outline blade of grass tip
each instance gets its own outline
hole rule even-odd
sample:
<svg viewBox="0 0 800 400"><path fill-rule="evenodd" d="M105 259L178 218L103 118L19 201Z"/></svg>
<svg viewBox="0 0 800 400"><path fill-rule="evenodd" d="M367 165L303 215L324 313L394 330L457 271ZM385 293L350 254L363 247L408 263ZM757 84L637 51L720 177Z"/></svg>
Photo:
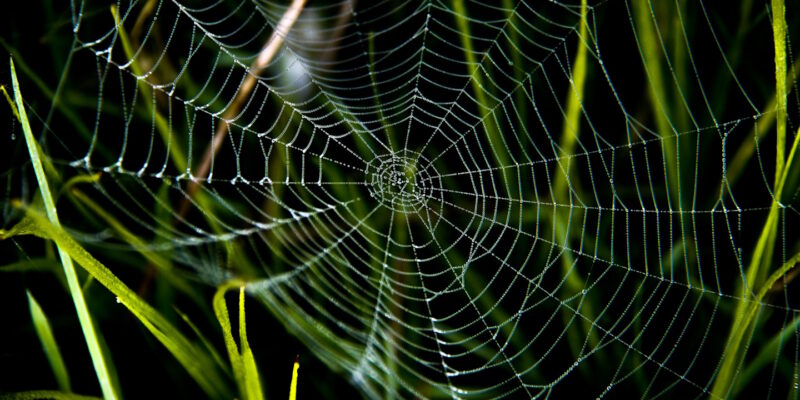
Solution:
<svg viewBox="0 0 800 400"><path fill-rule="evenodd" d="M11 204L24 209L26 217L8 231L0 230L0 240L22 235L32 235L53 241L59 249L78 263L97 281L118 297L117 301L128 309L165 347L179 362L210 398L223 399L231 398L226 380L222 376L211 358L201 348L190 341L163 316L120 280L106 267L79 244L62 228L51 223L47 218L28 207L24 207L18 201Z"/></svg>
<svg viewBox="0 0 800 400"><path fill-rule="evenodd" d="M89 349L94 368L96 372L104 398L109 399L116 399L118 393L114 387L99 345L95 329L79 284L77 274L70 257L59 245L58 250L72 299L75 305L82 330ZM40 157L38 145L34 138L27 115L17 79L13 58L10 58L10 68L16 104L28 149L48 218L55 227L60 226L54 202L50 192L49 186Z"/></svg>
<svg viewBox="0 0 800 400"><path fill-rule="evenodd" d="M239 292L239 330L241 349L243 367L245 378L247 394L247 399L263 399L263 394L258 371L254 356L247 340L245 312L245 286L241 285Z"/></svg>
<svg viewBox="0 0 800 400"><path fill-rule="evenodd" d="M22 124L22 121L16 105L9 95L4 85L0 85L0 90L3 94L10 107L15 118ZM58 172L47 157L43 157L39 160L43 163L44 170L48 173L49 176L53 177L58 180L61 180ZM42 150L39 147L37 142L36 144L39 154L43 154Z"/></svg>
<svg viewBox="0 0 800 400"><path fill-rule="evenodd" d="M64 102L58 102L54 101L56 95L36 73L35 71L28 66L23 57L12 47L0 37L0 45L13 56L16 61L16 68L19 68L20 73L28 78L39 90L44 95L45 95L71 124L84 139L89 139L92 135L91 131L86 127L76 112L70 107L66 106Z"/></svg>
<svg viewBox="0 0 800 400"><path fill-rule="evenodd" d="M66 393L57 391L52 391L43 390L39 391L31 391L2 394L0 396L0 400L38 400L42 399L57 400L95 400L100 399L97 397L87 396L70 393Z"/></svg>
<svg viewBox="0 0 800 400"><path fill-rule="evenodd" d="M48 319L41 307L30 292L26 291L30 311L34 327L50 364L59 387L63 392L71 392L70 379L59 348L54 336Z"/></svg>
<svg viewBox="0 0 800 400"><path fill-rule="evenodd" d="M14 102L9 95L4 85L0 85L0 92L2 92L11 109L14 116L17 120L21 120L16 106Z"/></svg>
<svg viewBox="0 0 800 400"><path fill-rule="evenodd" d="M231 281L220 286L214 296L213 301L213 308L223 333L224 340L237 386L241 395L247 395L245 377L242 359L232 333L232 329L225 297L228 290L240 286L241 282L235 281Z"/></svg>
<svg viewBox="0 0 800 400"><path fill-rule="evenodd" d="M290 387L289 400L296 400L297 396L297 386L299 370L299 356L298 354L293 365L292 377Z"/></svg>

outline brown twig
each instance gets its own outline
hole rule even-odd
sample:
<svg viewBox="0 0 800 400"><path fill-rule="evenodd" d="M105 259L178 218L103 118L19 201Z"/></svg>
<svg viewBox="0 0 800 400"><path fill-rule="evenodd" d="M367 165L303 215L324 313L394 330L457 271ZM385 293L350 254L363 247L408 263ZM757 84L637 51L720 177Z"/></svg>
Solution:
<svg viewBox="0 0 800 400"><path fill-rule="evenodd" d="M254 62L231 104L224 114L215 132L213 141L209 145L195 176L199 179L192 180L187 188L187 196L182 203L178 215L182 217L188 212L190 203L189 199L195 195L200 186L200 181L208 177L213 159L219 151L227 135L230 122L239 112L254 88L262 71L274 58L290 30L297 20L307 0L293 0L291 4L278 23L274 31Z"/></svg>
<svg viewBox="0 0 800 400"><path fill-rule="evenodd" d="M307 0L293 0L291 4L280 20L272 34L260 52L258 57L251 66L248 74L231 104L224 114L215 132L214 139L207 149L203 160L198 169L196 176L201 179L191 181L187 188L187 193L180 206L177 217L179 219L186 215L190 208L190 200L199 189L201 180L207 177L211 166L212 159L218 152L228 131L229 121L237 115L255 86L259 75L274 58L293 25L297 20ZM155 278L156 271L153 265L149 263L145 277L139 288L140 293L144 293L149 289L151 281ZM150 12L146 8L143 13Z"/></svg>

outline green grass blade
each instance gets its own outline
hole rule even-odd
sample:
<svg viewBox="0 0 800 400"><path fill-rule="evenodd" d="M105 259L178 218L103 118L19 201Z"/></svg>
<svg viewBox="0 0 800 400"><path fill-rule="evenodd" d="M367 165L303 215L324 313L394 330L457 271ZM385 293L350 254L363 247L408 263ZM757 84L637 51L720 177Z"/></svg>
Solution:
<svg viewBox="0 0 800 400"><path fill-rule="evenodd" d="M23 272L30 272L39 271L54 272L61 266L58 262L52 259L45 257L38 258L26 259L0 266L0 273Z"/></svg>
<svg viewBox="0 0 800 400"><path fill-rule="evenodd" d="M214 311L222 330L224 340L234 375L234 378L238 386L240 393L245 393L243 384L244 380L244 375L241 357L238 351L237 345L233 337L231 324L225 299L225 295L227 291L234 287L238 287L239 283L233 281L219 287L213 299L213 307Z"/></svg>
<svg viewBox="0 0 800 400"><path fill-rule="evenodd" d="M117 301L125 306L167 349L177 360L210 398L225 399L230 398L227 382L220 373L211 357L200 347L190 341L163 316L114 275L113 273L72 238L66 231L47 220L44 216L26 207L26 217L9 231L0 231L0 239L21 235L33 235L54 241L60 250L73 259L80 265L97 281L118 297Z"/></svg>
<svg viewBox="0 0 800 400"><path fill-rule="evenodd" d="M60 390L67 392L71 392L69 375L59 348L54 336L48 319L41 307L29 291L26 291L31 315L34 326L54 374Z"/></svg>
<svg viewBox="0 0 800 400"><path fill-rule="evenodd" d="M785 7L784 0L771 0L773 14L772 23L774 41L775 59L776 95L777 102L776 117L776 132L777 136L776 159L775 185L777 188L785 163L785 158L787 115L787 87L786 82L787 68L786 45L786 32Z"/></svg>
<svg viewBox="0 0 800 400"><path fill-rule="evenodd" d="M247 341L244 302L244 284L240 281L231 281L219 287L214 297L213 304L214 310L223 332L224 339L236 381L241 395L244 399L253 400L263 398L258 371L253 354ZM225 297L228 290L239 287L239 331L241 347L241 352L234 339Z"/></svg>
<svg viewBox="0 0 800 400"><path fill-rule="evenodd" d="M648 94L650 98L651 112L655 121L656 129L662 140L661 148L663 157L665 161L665 173L666 187L669 191L669 197L671 208L682 209L680 175L677 152L678 140L674 126L670 120L668 107L670 103L667 97L668 93L665 83L665 74L663 70L661 47L658 36L659 28L651 7L652 3L644 1L635 1L630 4L633 8L635 27L635 37L640 51L647 80Z"/></svg>
<svg viewBox="0 0 800 400"><path fill-rule="evenodd" d="M220 368L224 370L226 366L222 358L216 349L202 332L197 326L189 317L189 316L182 311L176 307L173 307L175 311L192 330L201 342L216 363Z"/></svg>
<svg viewBox="0 0 800 400"><path fill-rule="evenodd" d="M754 315L753 304L757 304L763 296L763 292L787 271L787 264L791 269L799 259L797 255L777 271L766 281L753 301L751 288L757 287L766 275L771 264L776 243L780 212L783 207L780 201L785 183L796 153L800 137L796 136L787 161L785 156L787 111L786 106L786 77L787 73L785 3L781 0L772 0L773 17L772 21L775 51L776 103L777 107L776 118L776 129L777 141L775 185L773 189L773 201L766 221L757 242L740 291L741 300L737 306L721 364L712 392L712 396L726 394L732 391L735 379L746 352L742 347L746 331L750 328Z"/></svg>
<svg viewBox="0 0 800 400"><path fill-rule="evenodd" d="M792 257L770 276L755 296L743 303L745 309L736 313L731 332L725 347L725 354L721 362L721 366L711 392L710 398L727 398L732 388L746 354L746 346L742 347L743 342L754 326L765 296L773 286L793 269L800 267L800 253Z"/></svg>
<svg viewBox="0 0 800 400"><path fill-rule="evenodd" d="M290 388L289 400L296 400L297 396L297 387L299 367L299 356L295 361L293 367L292 377L291 381Z"/></svg>
<svg viewBox="0 0 800 400"><path fill-rule="evenodd" d="M21 120L15 103L13 99L11 98L6 89L4 85L0 85L0 90L8 103L11 109L14 116L17 120Z"/></svg>
<svg viewBox="0 0 800 400"><path fill-rule="evenodd" d="M241 285L239 293L239 329L241 349L242 358L247 394L247 399L259 399L263 398L263 392L261 387L259 375L254 356L247 339L246 329L245 306L245 287Z"/></svg>
<svg viewBox="0 0 800 400"><path fill-rule="evenodd" d="M78 281L78 277L69 254L59 245L58 250L72 299L75 305L82 330L89 349L94 368L98 378L104 398L109 399L117 399L117 392L113 386L98 340L85 300ZM55 205L44 170L39 153L38 145L33 135L24 105L18 82L14 65L13 58L10 58L11 74L17 109L41 194L49 220L56 229L60 227Z"/></svg>
<svg viewBox="0 0 800 400"><path fill-rule="evenodd" d="M489 71L482 66L482 61L477 58L472 41L467 13L467 8L463 0L453 0L452 4L457 29L460 33L461 43L468 68L469 78L477 104L477 112L481 119L492 154L498 165L503 166L513 165L509 158L508 147L495 121L490 114L494 113L496 106L489 99L490 94L483 80L484 72L488 75ZM500 172L505 189L509 191L509 180L506 169L501 169Z"/></svg>
<svg viewBox="0 0 800 400"><path fill-rule="evenodd" d="M725 175L730 183L735 183L745 170L746 165L750 160L755 152L756 146L740 146L728 164L728 169ZM765 113L754 127L751 134L755 143L760 143L767 134L771 132L776 119L776 113ZM793 82L800 78L800 58L795 58L793 63L794 67L787 77L787 81ZM775 110L778 106L778 99L777 95L771 99L769 103L762 108L764 110Z"/></svg>
<svg viewBox="0 0 800 400"><path fill-rule="evenodd" d="M740 391L746 387L764 367L773 362L781 349L795 333L800 325L800 317L797 317L784 326L784 328L770 339L766 344L762 346L757 356L744 365L733 391L731 397L736 397Z"/></svg>
<svg viewBox="0 0 800 400"><path fill-rule="evenodd" d="M579 40L572 72L571 77L572 84L567 97L567 104L565 120L563 125L561 139L560 147L567 154L562 155L568 158L574 153L574 149L578 139L582 106L582 101L587 74L587 51L588 41L587 1L583 0L581 8L581 22L579 32Z"/></svg>
<svg viewBox="0 0 800 400"><path fill-rule="evenodd" d="M39 391L31 391L11 393L0 395L0 400L37 400L41 399L56 400L95 400L100 399L97 397L87 396L70 393L66 393L57 391L50 391L43 390Z"/></svg>
<svg viewBox="0 0 800 400"><path fill-rule="evenodd" d="M159 270L159 271L173 286L193 299L199 304L202 304L201 296L195 291L194 287L177 275L173 269L171 261L165 257L150 249L146 241L140 238L133 233L122 223L104 208L82 192L76 189L72 189L71 194L103 220L110 228L116 232L123 241L127 243Z"/></svg>
<svg viewBox="0 0 800 400"><path fill-rule="evenodd" d="M555 203L562 205L573 204L571 192L577 193L577 177L571 173L572 169L573 155L579 138L585 85L588 73L587 55L589 42L588 33L588 3L584 0L581 7L581 19L578 44L571 74L571 85L567 93L565 118L563 124L559 146L562 152L558 159L558 170L554 173L553 194ZM580 346L585 342L581 337L581 325L593 348L599 344L599 337L589 321L596 320L596 314L590 301L582 301L578 311L585 317L580 324L571 324L567 334L568 342L573 355L579 356L581 352ZM554 226L557 244L564 248L569 248L572 232L568 232L570 226L578 226L570 223L581 219L580 212L571 207L560 207L554 213ZM570 252L564 252L561 256L562 273L565 278L564 288L570 296L580 292L588 286L576 267L575 260ZM565 309L564 318L565 323L569 323L573 315Z"/></svg>
<svg viewBox="0 0 800 400"><path fill-rule="evenodd" d="M16 61L15 68L18 68L22 76L26 76L43 95L48 98L56 109L69 121L71 126L80 134L82 138L87 139L92 138L92 133L83 122L78 114L73 108L68 106L62 101L56 101L56 95L27 63L23 57L2 38L0 38L0 44L5 50L11 54ZM102 148L100 151L105 152Z"/></svg>

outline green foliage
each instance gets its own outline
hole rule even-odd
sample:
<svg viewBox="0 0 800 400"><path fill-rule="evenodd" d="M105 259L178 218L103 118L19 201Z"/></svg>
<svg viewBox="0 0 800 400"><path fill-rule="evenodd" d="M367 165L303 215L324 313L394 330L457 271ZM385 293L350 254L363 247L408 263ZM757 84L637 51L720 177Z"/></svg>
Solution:
<svg viewBox="0 0 800 400"><path fill-rule="evenodd" d="M87 396L70 393L51 391L33 391L21 392L6 394L0 394L0 400L42 400L46 399L51 400L95 400L100 399L97 397Z"/></svg>
<svg viewBox="0 0 800 400"><path fill-rule="evenodd" d="M41 307L29 291L27 293L32 320L37 333L57 381L60 389L65 392L71 392L70 385L69 374L63 360L61 353L57 344L47 317Z"/></svg>
<svg viewBox="0 0 800 400"><path fill-rule="evenodd" d="M66 276L72 298L76 308L81 325L105 399L116 399L118 391L112 385L113 381L108 371L98 338L81 289L79 285L76 272L69 254L62 246L58 246L59 255ZM39 146L34 138L30 125L14 67L14 60L10 59L12 81L15 97L16 113L19 117L44 204L49 219L55 229L60 229L59 222L54 202L49 188L49 184L42 165Z"/></svg>
<svg viewBox="0 0 800 400"><path fill-rule="evenodd" d="M459 43L452 43L460 53L462 70L452 74L463 77L466 85L459 93L472 101L467 112L474 116L485 160L474 161L478 171L455 172L476 177L485 192L481 211L467 200L439 216L441 225L456 221L454 214L471 211L468 228L488 236L474 241L473 249L455 249L440 259L461 280L436 293L435 297L458 290L469 298L462 310L477 311L492 339L458 330L453 322L434 318L429 307L416 309L406 290L411 284L422 286L426 303L432 293L421 280L428 279L427 271L416 274L420 258L411 234L418 221L395 212L373 212L361 202L344 203L332 212L350 225L330 223L333 219L320 210L320 217L289 215L281 201L290 197L295 203L317 204L319 198L311 190L299 190L288 185L309 177L305 169L319 166L321 180L342 183L352 178L349 166L304 161L298 168L288 149L263 156L270 184L246 187L259 193L241 203L227 202L211 183L195 192L184 188L179 177L168 176L155 184L153 203L138 203L128 211L144 213L143 224L130 223L136 217L109 208L101 193L105 179L138 179L112 176L114 172L76 173L60 160L51 160L46 153L58 135L36 137L30 123L41 120L44 131L58 128L75 132L87 141L99 137L110 124L91 126L95 113L124 114L101 93L95 97L79 82L68 82L73 51L58 66L56 86L49 83L50 79L38 61L25 62L23 55L29 56L30 49L14 49L4 37L0 43L11 54L12 93L0 85L10 113L23 132L28 155L14 173L30 167L40 194L13 193L23 199L7 199L9 221L21 221L0 234L3 244L17 248L19 258L0 265L0 278L23 276L28 312L51 371L41 372L49 378L52 372L59 391L31 391L0 395L0 399L91 399L71 392L87 385L70 367L78 364L72 349L75 341L65 341L71 324L63 315L53 314L38 287L46 279L65 283L65 292L71 297L103 397L116 399L126 393L126 389L142 383L135 379L148 374L125 376L117 384L116 369L130 373L131 367L118 362L118 348L106 346L99 330L118 329L127 316L141 327L137 351L151 342L168 350L161 355L154 353L143 368L162 364L180 382L192 382L202 396L216 399L259 399L286 389L281 383L288 371L280 358L265 358L277 352L300 353L304 343L317 357L315 360L354 381L357 373L370 372L384 383L387 397L406 389L421 397L455 397L454 387L446 387L424 373L429 371L410 371L406 351L442 357L442 370L448 372L447 358L469 352L484 367L512 370L515 379L532 381L545 388L553 378L536 357L552 351L575 360L573 369L588 380L611 365L618 369L612 383L631 380L647 397L660 394L649 390L664 376L696 383L653 356L670 345L657 340L660 326L647 315L653 306L647 292L658 279L657 292L663 282L712 309L691 310L693 319L708 318L709 330L723 324L723 329L681 341L704 340L707 349L719 354L717 371L708 371L702 390L712 399L749 396L748 387L772 368L773 377L797 372L784 355L800 327L795 304L771 306L788 289L797 273L800 257L786 214L796 213L800 131L792 133L793 107L787 105L796 89L800 68L791 62L791 23L783 0L770 0L770 25L774 41L774 87L747 82L748 93L764 92L758 122L744 128L747 118L720 125L721 121L694 121L693 110L708 106L712 114L724 115L729 88L733 85L725 76L740 72L739 54L756 21L742 20L714 42L726 46L721 77L707 77L720 71L698 73L693 57L705 49L689 46L698 15L685 14L686 2L626 1L630 37L640 54L627 54L629 63L641 63L646 84L638 93L613 93L614 96L630 96L639 102L624 112L613 110L628 130L628 153L620 143L605 143L606 131L598 133L592 124L601 118L587 110L606 82L596 27L603 23L596 8L586 0L571 9L575 22L556 58L566 84L548 87L559 104L550 111L556 113L553 137L543 122L540 128L528 103L534 103L536 72L519 67L526 64L525 54L513 50L514 43L526 40L512 0L501 2L507 16L499 37L511 41L505 48L496 40L485 49L496 27L475 14L470 1L453 0L434 7L435 13L448 13L447 30L458 33ZM164 169L190 173L197 162L198 149L191 148L206 138L173 121L181 111L164 105L186 93L199 95L216 117L231 106L196 85L188 69L185 86L167 95L154 84L159 73L174 73L148 67L160 50L141 38L142 22L157 12L158 1L151 0L135 15L121 15L116 5L103 9L105 22L113 26L115 44L111 48L130 61L129 70L135 83L120 89L135 103L129 116L122 115L131 136L152 134L150 152L155 141L165 148ZM405 125L396 123L397 109L406 104L381 91L386 83L386 50L379 32L363 31L364 70L368 72L361 92L370 104L354 102L324 85L348 81L348 76L328 77L308 84L322 88L318 103L308 100L308 106L335 119L333 126L344 126L348 131L380 133L377 136L340 139L356 158L368 159L385 135L386 142L393 150L404 134ZM714 254L719 250L701 248L700 236L710 234L696 227L707 211L712 220L721 210L728 226L721 228L716 219L711 224L712 234L731 232L738 205L730 188L750 185L746 180L761 173L772 198L767 205L745 205L750 212L764 206L763 221L758 213L753 243L731 237L729 243L745 244L737 250L743 265L712 265L717 286L708 281L708 264L702 272L699 253ZM486 272L472 256L486 249L496 231L485 227L485 218L503 227L528 226L537 250L521 256L519 254L499 254L503 262L526 256L522 275L543 264L542 275L530 281L528 294L490 288L496 271ZM531 144L546 134L553 153L530 162L515 158L519 151L509 145L503 113L516 112L532 135ZM262 105L264 113L273 112L275 125L300 138L322 133L295 109L297 103L270 92ZM722 139L722 183L714 182L714 188L698 188L697 170L703 168L703 143L711 135L728 135L731 126L746 130L745 138ZM527 312L554 300L556 315L541 315L535 322L558 327L558 341L545 351L526 333L535 332L540 326L518 326L524 308ZM364 279L380 288L374 299L355 283L362 272L352 263L347 270L314 261L321 256L347 264L348 250L360 253L370 271ZM364 329L353 334L335 311L347 310L348 305L325 303L328 293L348 293L353 313L373 318L369 322L356 318ZM225 217L254 219L264 215L271 227L249 237L226 234L236 230L225 225ZM215 244L204 243L189 251L171 246L188 228L181 221L200 221L197 235L217 235ZM624 285L636 278L624 311L612 307L620 288L599 286L621 266L625 269ZM635 184L616 184L607 194L611 200L594 201L605 178L627 168L618 165L630 161ZM643 243L638 249L638 233L618 232L636 224L628 221L640 217L655 233L657 243ZM30 102L27 90L23 100L16 69L36 92L29 97L50 103L50 116L36 114L31 120L29 112L43 113ZM354 199L366 193L351 186L332 184L327 188L329 196ZM318 294L280 285L305 272ZM406 331L430 323L430 343L409 339ZM451 57L447 52L425 47L421 57L423 69L435 64L436 56ZM531 183L516 181L521 176L519 165L530 166L532 185L547 188L547 193L529 194ZM314 310L335 320L333 325L322 325L302 300L331 305ZM214 50L224 54L220 65L237 68L239 49ZM299 360L292 365L289 400L297 400ZM61 226L56 208L73 212L78 226ZM330 390L322 377L313 376L318 390L337 396L343 379L335 381L337 386ZM505 68L488 56L490 50L510 53L505 61L517 68ZM246 311L245 300L257 299L273 315L267 320L252 303ZM630 264L631 253L652 258L641 270ZM601 153L603 169L583 170L584 163ZM229 82L205 82L217 96L228 91ZM499 82L523 81L522 90L507 93ZM234 152L264 144L243 139L235 144ZM165 62L181 66L186 59L164 51ZM164 19L154 22L152 41L164 33ZM508 299L525 297L519 311L507 307ZM497 211L499 202L518 203L519 209L509 206L507 215ZM432 240L445 248L454 237L437 237L432 231ZM384 219L379 230L362 223L370 218ZM62 128L50 124L53 112L67 123ZM342 287L328 287L313 280L335 279ZM604 141L597 150L587 150L583 141ZM340 370L342 365L369 365L362 371ZM502 178L490 184L482 181L493 170ZM232 297L227 295L238 288L237 307L229 311ZM51 52L65 44L65 38L52 39ZM624 234L627 254L620 255L619 234ZM749 16L751 1L740 4L740 13ZM271 70L289 69L278 60L266 68ZM387 260L392 248L402 248L396 260ZM116 158L100 146L96 157ZM651 160L634 160L632 147ZM412 179L417 165L407 166L406 179ZM263 336L286 335L292 344ZM598 224L596 232L586 232L587 221ZM707 133L703 124L712 123L718 132ZM362 394L375 397L378 392L362 387ZM364 341L383 350L365 356L371 349ZM354 244L338 237L351 235L358 238ZM545 274L556 274L553 290ZM125 311L104 296L110 292ZM256 217L240 212L251 205ZM405 379L415 381L416 386L404 388ZM454 345L433 350L432 343ZM153 128L142 134L137 123ZM522 106L506 109L505 100ZM730 111L737 118L750 111ZM610 223L612 238L603 237ZM656 362L657 374L646 369ZM536 306L527 302L542 295ZM512 354L511 360L500 360L501 355ZM685 267L685 279L676 266ZM548 169L541 175L538 171L543 164ZM104 83L118 78L103 76ZM741 271L741 277L724 275ZM207 183L200 175L197 186ZM265 6L267 14L278 12Z"/></svg>
<svg viewBox="0 0 800 400"><path fill-rule="evenodd" d="M213 301L215 313L222 329L227 350L236 381L242 398L249 400L258 399L263 397L258 371L252 351L247 340L245 316L245 295L243 283L234 281L223 285L218 289ZM241 351L233 336L231 324L225 299L225 293L231 289L239 287L239 340L241 344Z"/></svg>
<svg viewBox="0 0 800 400"><path fill-rule="evenodd" d="M96 280L117 297L117 302L125 306L145 327L151 334L169 350L206 393L210 398L229 398L225 377L220 373L212 357L202 348L188 339L163 316L121 281L107 268L81 246L67 233L61 228L53 224L35 211L26 208L26 218L7 232L3 232L1 237L5 239L20 235L33 235L54 241L64 254L73 259L87 271Z"/></svg>

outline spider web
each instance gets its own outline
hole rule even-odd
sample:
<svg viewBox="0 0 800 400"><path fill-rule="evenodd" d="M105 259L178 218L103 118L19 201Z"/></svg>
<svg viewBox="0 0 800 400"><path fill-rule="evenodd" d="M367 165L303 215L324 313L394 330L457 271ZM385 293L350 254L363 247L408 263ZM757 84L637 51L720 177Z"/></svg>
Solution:
<svg viewBox="0 0 800 400"><path fill-rule="evenodd" d="M579 2L367 1L306 4L292 29L278 29L283 45L263 69L252 67L289 7L282 2L159 0L117 3L118 25L102 5L72 1L77 56L95 73L94 127L88 137L57 135L78 170L103 173L95 185L118 216L151 241L152 250L168 252L212 281L247 276L249 293L261 299L278 319L333 369L343 371L367 397L558 397L576 393L598 397L637 393L642 397L709 396L725 355L732 310L760 289L747 279L746 268L773 201L774 139L759 132L772 129L776 109L769 107L774 71L769 9L754 5L751 31L737 36L728 11L700 2L590 2L585 11ZM769 341L749 333L750 358L766 364L746 390L760 396L781 394L798 385L798 307L788 290L759 301L758 327L780 342L762 358L755 357ZM797 191L782 196L777 250L770 265L779 265L796 253ZM797 99L791 97L789 131L796 131ZM207 174L200 167L216 139ZM574 79L581 62L589 77ZM220 246L236 256L218 256Z"/></svg>

